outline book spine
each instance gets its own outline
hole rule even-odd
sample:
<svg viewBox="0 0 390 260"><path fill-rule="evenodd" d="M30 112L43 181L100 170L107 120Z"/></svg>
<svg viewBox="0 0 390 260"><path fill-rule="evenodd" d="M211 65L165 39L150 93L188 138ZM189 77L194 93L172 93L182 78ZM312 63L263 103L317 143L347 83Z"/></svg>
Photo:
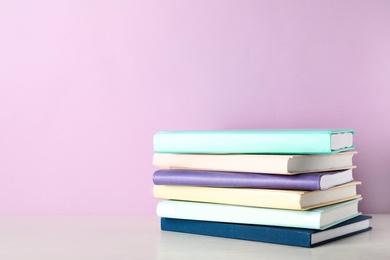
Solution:
<svg viewBox="0 0 390 260"><path fill-rule="evenodd" d="M331 131L321 131L317 132L286 132L282 133L272 132L265 134L256 132L230 133L229 132L219 133L202 132L182 133L171 133L167 132L154 134L154 151L157 153L188 153L227 154L231 153L236 154L240 154L244 153L251 154L267 153L270 154L323 154L332 153L331 146Z"/></svg>
<svg viewBox="0 0 390 260"><path fill-rule="evenodd" d="M179 201L161 201L157 206L157 215L161 217L169 218L219 222L234 223L261 225L281 226L302 228L319 229L323 228L320 226L322 211L305 211L289 210L265 208L260 208L240 206L226 205L206 203L189 202Z"/></svg>
<svg viewBox="0 0 390 260"><path fill-rule="evenodd" d="M301 192L285 194L285 191L278 190L235 188L225 188L182 186L154 185L153 191L155 198L202 202L217 203L235 205L260 207L290 209L303 210L300 204Z"/></svg>
<svg viewBox="0 0 390 260"><path fill-rule="evenodd" d="M220 223L204 221L183 220L168 218L161 218L161 228L162 230L188 233L221 237L254 241L288 245L304 247L311 247L311 237L310 233L300 232L299 229L274 227L270 226L251 225L224 223Z"/></svg>
<svg viewBox="0 0 390 260"><path fill-rule="evenodd" d="M165 168L191 169L200 170L221 171L244 172L266 173L279 174L290 174L288 171L288 163L291 157L287 156L272 156L272 159L268 156L238 155L215 155L209 154L205 155L199 154L169 154L155 153L153 156L153 165L159 168L167 169Z"/></svg>
<svg viewBox="0 0 390 260"><path fill-rule="evenodd" d="M280 189L297 190L320 190L320 179L322 174L288 175L262 174L228 172L206 171L176 170L158 170L153 175L153 182L157 185L168 185L191 186L216 187L235 187L258 188Z"/></svg>

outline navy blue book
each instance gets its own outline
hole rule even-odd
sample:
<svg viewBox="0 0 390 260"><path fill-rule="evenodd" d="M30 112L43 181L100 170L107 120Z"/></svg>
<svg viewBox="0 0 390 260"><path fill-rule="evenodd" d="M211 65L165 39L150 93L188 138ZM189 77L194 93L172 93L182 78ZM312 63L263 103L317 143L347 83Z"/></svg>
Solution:
<svg viewBox="0 0 390 260"><path fill-rule="evenodd" d="M295 228L258 225L239 224L191 220L167 218L161 218L161 229L167 231L172 231L212 236L271 243L304 247L313 247L371 230L370 222L371 216L361 215L324 230L319 230Z"/></svg>

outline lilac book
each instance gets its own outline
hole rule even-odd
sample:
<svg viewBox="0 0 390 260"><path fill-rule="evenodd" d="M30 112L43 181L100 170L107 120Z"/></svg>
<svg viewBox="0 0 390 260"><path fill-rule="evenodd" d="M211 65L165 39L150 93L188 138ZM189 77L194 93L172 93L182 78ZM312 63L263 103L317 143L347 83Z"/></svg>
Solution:
<svg viewBox="0 0 390 260"><path fill-rule="evenodd" d="M309 173L294 175L258 174L258 173L227 172L211 171L204 171L169 169L165 169L156 171L153 176L153 181L155 185L167 185L190 186L221 187L260 188L299 190L325 190L338 185L353 181L352 169L340 171Z"/></svg>

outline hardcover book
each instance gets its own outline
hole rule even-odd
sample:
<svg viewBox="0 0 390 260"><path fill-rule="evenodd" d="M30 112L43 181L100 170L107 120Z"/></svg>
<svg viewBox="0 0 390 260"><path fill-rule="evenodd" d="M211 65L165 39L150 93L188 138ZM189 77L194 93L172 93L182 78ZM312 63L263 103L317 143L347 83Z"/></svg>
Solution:
<svg viewBox="0 0 390 260"><path fill-rule="evenodd" d="M353 180L352 169L340 171L328 172L311 173L296 175L257 174L252 173L232 172L203 171L183 170L158 170L153 175L153 181L155 185L170 185L193 186L216 187L232 187L277 189L300 190L325 190L335 186L350 182Z"/></svg>
<svg viewBox="0 0 390 260"><path fill-rule="evenodd" d="M161 169L179 169L198 170L221 171L242 172L259 173L282 174L289 175L312 172L329 171L354 168L352 159L356 152L342 152L333 154L303 155L287 155L233 154L182 154L155 153L153 157L153 165Z"/></svg>
<svg viewBox="0 0 390 260"><path fill-rule="evenodd" d="M167 200L159 202L157 209L157 215L161 217L171 218L232 223L279 226L315 229L325 229L361 214L358 210L358 202L362 199L356 199L348 201L314 209L305 211L266 208L239 206L219 204L205 203L182 201Z"/></svg>
<svg viewBox="0 0 390 260"><path fill-rule="evenodd" d="M153 193L156 198L178 200L204 202L255 207L278 208L283 209L306 210L333 204L340 202L362 197L356 193L356 186L362 182L353 181L346 184L336 186L327 190L313 191L288 190L243 188L230 188L208 187L184 186L162 185L154 185Z"/></svg>
<svg viewBox="0 0 390 260"><path fill-rule="evenodd" d="M161 218L161 230L170 231L229 238L254 241L304 247L313 247L371 230L370 222L371 216L361 215L324 230L319 230L295 228L258 225L237 224L206 221L187 220L168 218Z"/></svg>
<svg viewBox="0 0 390 260"><path fill-rule="evenodd" d="M354 131L350 129L341 129L337 130L329 129L279 129L273 130L259 129L257 130L251 130L187 131L179 131L159 132L154 135L154 151L157 153L178 153L207 154L321 154L332 153L354 149L353 138Z"/></svg>

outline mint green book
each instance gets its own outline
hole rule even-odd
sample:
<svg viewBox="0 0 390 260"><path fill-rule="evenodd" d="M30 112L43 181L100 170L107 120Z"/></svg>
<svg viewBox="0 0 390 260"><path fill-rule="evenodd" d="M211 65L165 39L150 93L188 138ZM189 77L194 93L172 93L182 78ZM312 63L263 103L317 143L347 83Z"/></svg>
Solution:
<svg viewBox="0 0 390 260"><path fill-rule="evenodd" d="M354 149L353 140L354 130L348 129L277 129L273 130L261 129L256 129L252 130L216 130L194 131L177 131L159 132L154 135L154 152L159 153L205 154L327 154L340 152Z"/></svg>
<svg viewBox="0 0 390 260"><path fill-rule="evenodd" d="M207 203L184 201L166 200L159 202L156 212L159 217L205 221L246 224L276 226L315 229L325 229L362 214L358 210L358 204L361 198L305 211L280 209L254 207L230 205Z"/></svg>

